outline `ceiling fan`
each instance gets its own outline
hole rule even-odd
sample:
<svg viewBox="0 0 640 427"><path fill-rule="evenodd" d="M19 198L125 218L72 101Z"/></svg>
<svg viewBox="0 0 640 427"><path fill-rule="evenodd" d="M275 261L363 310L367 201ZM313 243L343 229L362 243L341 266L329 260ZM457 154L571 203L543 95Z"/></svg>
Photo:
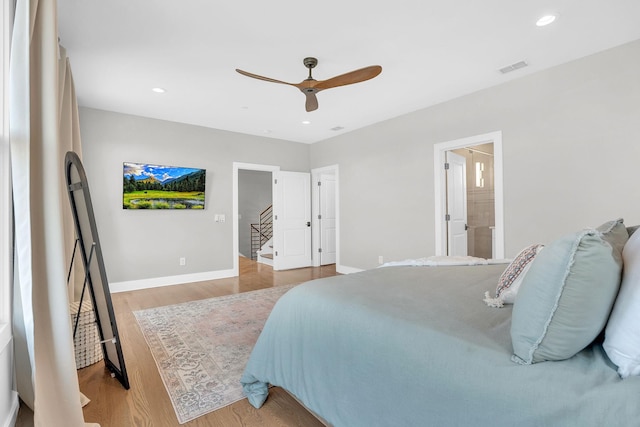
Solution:
<svg viewBox="0 0 640 427"><path fill-rule="evenodd" d="M336 76L327 80L315 80L312 76L312 69L317 65L318 60L312 57L308 57L303 59L303 64L308 68L309 72L308 78L299 83L290 83L254 74L238 69L235 70L241 74L253 78L270 82L284 84L296 87L306 95L306 102L305 106L307 112L313 111L318 108L318 103L316 93L322 90L353 84L372 79L381 73L382 67L377 65L366 67Z"/></svg>

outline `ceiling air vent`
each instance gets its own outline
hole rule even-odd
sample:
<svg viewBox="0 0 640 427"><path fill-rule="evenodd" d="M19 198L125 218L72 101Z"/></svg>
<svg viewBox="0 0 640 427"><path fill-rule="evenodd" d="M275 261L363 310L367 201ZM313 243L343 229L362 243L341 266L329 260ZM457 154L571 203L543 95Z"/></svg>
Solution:
<svg viewBox="0 0 640 427"><path fill-rule="evenodd" d="M339 131L344 129L344 127L340 126L336 126L330 129L332 131Z"/></svg>
<svg viewBox="0 0 640 427"><path fill-rule="evenodd" d="M507 66L500 69L498 70L503 74L504 74L523 68L528 66L528 65L525 61L521 61Z"/></svg>

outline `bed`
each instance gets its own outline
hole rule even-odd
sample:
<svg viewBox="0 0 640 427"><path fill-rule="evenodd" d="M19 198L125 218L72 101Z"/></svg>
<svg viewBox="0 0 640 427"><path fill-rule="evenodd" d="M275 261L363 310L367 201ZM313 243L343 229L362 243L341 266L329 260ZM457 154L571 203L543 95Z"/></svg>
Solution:
<svg viewBox="0 0 640 427"><path fill-rule="evenodd" d="M267 398L269 385L282 386L312 411L334 426L619 426L640 425L640 376L622 379L603 349L602 335L569 359L528 364L515 363L511 333L513 305L496 308L488 307L481 299L486 290L494 289L505 269L504 265L422 267L395 266L311 281L293 288L278 301L257 342L241 380L250 403L258 409ZM549 256L556 256L546 247L538 257L548 251Z"/></svg>

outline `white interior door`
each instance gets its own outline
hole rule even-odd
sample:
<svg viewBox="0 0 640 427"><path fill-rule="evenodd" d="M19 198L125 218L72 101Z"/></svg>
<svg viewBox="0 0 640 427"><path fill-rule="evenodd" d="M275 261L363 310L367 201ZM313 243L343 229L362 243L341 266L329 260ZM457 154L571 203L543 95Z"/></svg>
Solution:
<svg viewBox="0 0 640 427"><path fill-rule="evenodd" d="M336 180L334 175L322 174L320 178L319 198L320 200L319 204L320 246L320 265L336 264L336 221Z"/></svg>
<svg viewBox="0 0 640 427"><path fill-rule="evenodd" d="M467 256L467 210L466 159L462 156L451 152L447 152L447 163L450 164L446 174L447 190L447 212L448 216L447 224L448 246L447 256Z"/></svg>
<svg viewBox="0 0 640 427"><path fill-rule="evenodd" d="M311 212L310 173L290 172L281 171L274 173L274 195L273 199L274 229L274 251L273 266L274 270L284 270L311 266Z"/></svg>

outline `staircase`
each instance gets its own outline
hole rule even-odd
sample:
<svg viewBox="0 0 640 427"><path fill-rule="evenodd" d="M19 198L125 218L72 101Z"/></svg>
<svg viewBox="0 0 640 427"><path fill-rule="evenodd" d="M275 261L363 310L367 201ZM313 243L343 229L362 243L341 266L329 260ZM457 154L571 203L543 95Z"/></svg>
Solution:
<svg viewBox="0 0 640 427"><path fill-rule="evenodd" d="M271 204L261 212L259 216L259 223L255 224L250 224L251 230L251 259L271 265L272 265L273 251L272 239L273 233L273 208Z"/></svg>

